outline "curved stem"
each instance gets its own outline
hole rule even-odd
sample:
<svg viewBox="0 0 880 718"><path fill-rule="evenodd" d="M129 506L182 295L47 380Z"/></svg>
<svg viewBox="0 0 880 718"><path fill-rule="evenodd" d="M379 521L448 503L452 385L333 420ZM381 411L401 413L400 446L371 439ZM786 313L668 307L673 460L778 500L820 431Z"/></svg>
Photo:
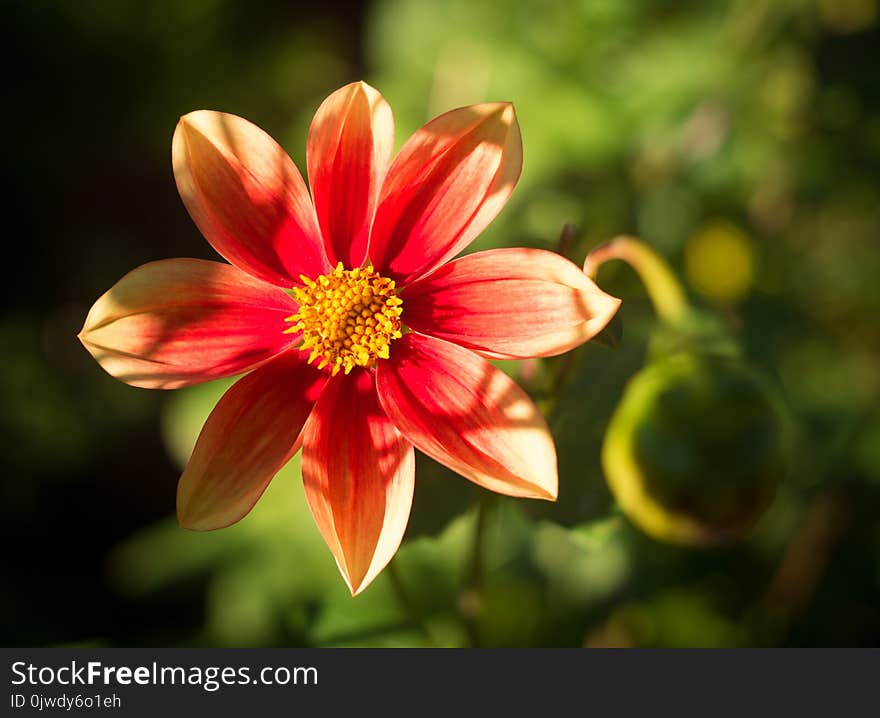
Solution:
<svg viewBox="0 0 880 718"><path fill-rule="evenodd" d="M642 240L631 236L620 236L597 248L587 255L584 265L584 271L590 278L595 279L599 266L609 260L617 259L625 261L636 271L646 290L659 317L667 321L674 322L681 318L689 309L689 304L681 284L666 261Z"/></svg>

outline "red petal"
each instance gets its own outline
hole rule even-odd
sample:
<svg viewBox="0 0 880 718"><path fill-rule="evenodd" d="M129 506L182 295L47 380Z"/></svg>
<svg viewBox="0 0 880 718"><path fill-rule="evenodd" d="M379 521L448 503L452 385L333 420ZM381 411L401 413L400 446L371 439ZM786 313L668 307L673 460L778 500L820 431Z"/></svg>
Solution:
<svg viewBox="0 0 880 718"><path fill-rule="evenodd" d="M407 325L419 332L450 341L495 358L522 358L557 355L581 344L602 330L617 310L621 301L601 291L574 263L554 253L535 249L514 248L474 253L444 265L427 277L410 284L402 293Z"/></svg>
<svg viewBox="0 0 880 718"><path fill-rule="evenodd" d="M172 389L239 373L258 365L299 341L299 335L284 334L286 317L297 311L297 304L286 293L227 264L195 259L173 259L148 263L127 274L94 304L79 336L86 348L109 374L131 385L148 388Z"/></svg>
<svg viewBox="0 0 880 718"><path fill-rule="evenodd" d="M390 168L384 184L371 236L369 253L376 270L402 282L421 276L461 251L486 227L502 208L518 180L522 162L521 138L513 107L510 103L491 103L457 109L439 116L417 131L401 150Z"/></svg>
<svg viewBox="0 0 880 718"><path fill-rule="evenodd" d="M307 499L316 522L353 594L357 594L367 586L392 558L402 539L410 512L414 483L414 459L412 445L403 438L378 405L372 372L356 369L350 376L340 375L330 380L303 432L303 476Z"/></svg>
<svg viewBox="0 0 880 718"><path fill-rule="evenodd" d="M180 194L191 216L207 240L228 261L258 278L285 287L300 283L299 275L315 276L329 269L311 200L299 171L285 151L265 132L243 118L221 112L196 111L182 117L174 134L172 151L174 172Z"/></svg>
<svg viewBox="0 0 880 718"><path fill-rule="evenodd" d="M273 477L299 449L301 431L325 383L327 375L306 364L300 352L287 352L239 380L222 397L206 421L178 485L177 510L181 527L196 530L209 530L225 527L244 517L255 504Z"/></svg>
<svg viewBox="0 0 880 718"><path fill-rule="evenodd" d="M391 109L380 93L363 82L349 84L330 95L318 109L310 127L307 151L309 181L329 260L334 266L338 260L348 267L360 267L366 256L368 239L381 185L392 156L394 131Z"/></svg>
<svg viewBox="0 0 880 718"><path fill-rule="evenodd" d="M398 428L417 448L446 466L490 490L513 496L556 499L558 483L555 448L544 418L527 395L505 374L471 351L446 342L412 333L393 343L390 360L378 362L377 387L382 406Z"/></svg>

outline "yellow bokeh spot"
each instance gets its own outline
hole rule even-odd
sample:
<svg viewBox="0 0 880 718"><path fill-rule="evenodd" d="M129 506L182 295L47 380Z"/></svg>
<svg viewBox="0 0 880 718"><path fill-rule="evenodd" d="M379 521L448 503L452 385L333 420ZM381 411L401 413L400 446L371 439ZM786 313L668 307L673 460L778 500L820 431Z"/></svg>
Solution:
<svg viewBox="0 0 880 718"><path fill-rule="evenodd" d="M736 302L748 294L754 279L754 257L750 238L741 230L729 222L715 221L702 226L689 239L685 249L685 271L689 281L698 291L718 301L727 303Z"/></svg>
<svg viewBox="0 0 880 718"><path fill-rule="evenodd" d="M308 363L318 361L319 370L329 366L334 377L340 370L348 374L355 366L368 367L380 358L388 358L390 342L402 336L401 327L402 300L396 294L394 281L378 274L369 266L346 270L340 262L331 273L311 279L301 275L304 286L293 290L300 307L298 312L285 320L292 324L284 333L302 332L303 341L298 349L310 352Z"/></svg>

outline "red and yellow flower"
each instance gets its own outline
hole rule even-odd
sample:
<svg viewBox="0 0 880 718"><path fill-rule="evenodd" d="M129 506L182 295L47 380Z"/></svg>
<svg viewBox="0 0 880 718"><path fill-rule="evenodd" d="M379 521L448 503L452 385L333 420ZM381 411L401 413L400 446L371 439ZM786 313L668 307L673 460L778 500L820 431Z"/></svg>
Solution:
<svg viewBox="0 0 880 718"><path fill-rule="evenodd" d="M488 103L447 111L415 132L393 160L393 120L389 105L373 87L355 82L332 93L318 109L308 134L307 164L311 195L291 158L265 132L238 116L201 110L182 117L173 138L173 168L179 192L197 227L229 264L188 258L149 262L126 275L93 305L79 338L108 374L137 387L172 389L249 371L224 394L206 421L178 485L177 510L181 526L202 531L228 526L248 514L275 474L302 447L302 471L307 499L317 525L354 595L369 584L394 555L404 534L414 489L414 446L477 484L506 495L554 500L557 492L556 451L543 417L525 393L486 358L523 358L556 355L586 341L603 328L620 305L567 260L546 250L520 249L485 250L452 261L496 216L513 190L521 170L521 137L512 104Z"/></svg>

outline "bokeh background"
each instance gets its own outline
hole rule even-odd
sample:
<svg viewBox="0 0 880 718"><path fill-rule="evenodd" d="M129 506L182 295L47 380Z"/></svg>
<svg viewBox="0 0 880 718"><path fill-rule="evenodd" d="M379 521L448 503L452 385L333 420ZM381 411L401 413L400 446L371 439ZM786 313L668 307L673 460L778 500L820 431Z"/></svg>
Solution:
<svg viewBox="0 0 880 718"><path fill-rule="evenodd" d="M288 0L4 1L5 299L0 308L0 535L0 643L16 645L615 645L630 646L877 645L880 639L880 42L878 0L595 0L524 2L493 0L385 0L309 3ZM245 116L277 137L302 169L307 126L319 102L336 87L361 77L380 89L394 108L399 143L428 118L451 107L487 100L513 100L524 137L524 175L508 206L473 248L507 245L556 248L563 221L579 229L564 251L578 263L592 247L622 232L637 233L669 260L697 304L718 315L785 402L795 439L794 464L766 515L747 539L732 548L708 550L670 546L644 536L616 509L598 460L602 436L627 380L642 367L654 318L643 289L625 265L602 269L601 286L622 299L623 340L616 349L590 344L560 368L556 360L504 367L531 389L535 375L564 376L564 390L543 402L560 454L561 494L555 506L497 498L480 513L485 550L474 560L475 507L486 493L420 456L414 511L396 566L352 600L305 507L296 460L282 472L249 518L224 531L196 535L179 529L173 516L175 484L201 423L228 382L169 393L132 389L105 376L75 339L90 304L128 270L150 260L179 256L214 258L177 197L170 164L170 140L178 116L196 108L220 109Z"/></svg>

